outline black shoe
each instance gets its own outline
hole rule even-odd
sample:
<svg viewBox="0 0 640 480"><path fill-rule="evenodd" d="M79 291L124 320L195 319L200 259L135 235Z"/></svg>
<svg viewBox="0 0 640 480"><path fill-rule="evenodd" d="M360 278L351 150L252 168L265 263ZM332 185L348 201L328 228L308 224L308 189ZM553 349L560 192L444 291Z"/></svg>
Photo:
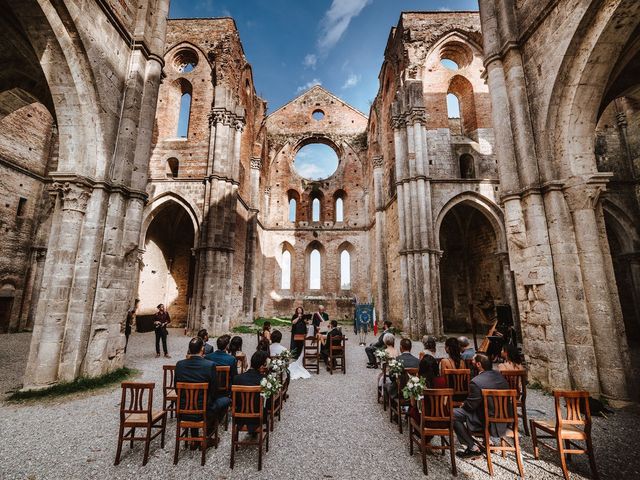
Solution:
<svg viewBox="0 0 640 480"><path fill-rule="evenodd" d="M480 450L467 449L464 451L455 453L457 454L455 455L462 459L473 460L478 459L482 457L482 453Z"/></svg>
<svg viewBox="0 0 640 480"><path fill-rule="evenodd" d="M375 364L373 364L369 363L368 365L367 363L367 368L373 369L377 369L379 367Z"/></svg>

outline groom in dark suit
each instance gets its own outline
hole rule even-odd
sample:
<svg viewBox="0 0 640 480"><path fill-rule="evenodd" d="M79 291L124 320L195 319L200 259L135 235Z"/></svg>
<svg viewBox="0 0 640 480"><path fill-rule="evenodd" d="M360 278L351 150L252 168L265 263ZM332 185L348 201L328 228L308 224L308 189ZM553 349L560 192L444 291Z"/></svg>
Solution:
<svg viewBox="0 0 640 480"><path fill-rule="evenodd" d="M329 369L328 361L330 344L331 345L333 341L333 345L339 345L339 341L334 341L334 336L335 337L342 337L342 331L338 327L338 322L335 320L331 320L330 324L332 329L326 334L325 342L321 348L321 355L328 369Z"/></svg>
<svg viewBox="0 0 640 480"><path fill-rule="evenodd" d="M508 383L501 373L492 369L492 362L486 355L476 354L474 358L473 363L479 374L472 379L469 385L469 395L461 407L454 409L454 427L459 443L466 446L466 451L457 453L459 457L469 459L479 457L482 453L475 444L469 431L483 431L485 423L482 390L491 389L509 390ZM500 424L492 424L490 434L492 438L498 438L504 435L508 424L502 423ZM494 414L494 405L489 402L488 411L490 417Z"/></svg>
<svg viewBox="0 0 640 480"><path fill-rule="evenodd" d="M379 349L384 347L383 337L392 326L392 321L386 321L383 323L382 332L377 341L371 344L365 348L365 353L367 354L368 360L367 368L378 368L377 359L374 354L375 350Z"/></svg>
<svg viewBox="0 0 640 480"><path fill-rule="evenodd" d="M245 373L235 376L233 381L233 385L252 386L260 386L262 381L265 377L265 373L267 369L268 353L263 351L257 350L252 356L250 362L250 368ZM256 419L248 419L244 420L238 421L238 425L246 425L248 428L250 433L253 433L258 425ZM271 400L272 399L268 398L265 407L265 411L270 408ZM254 411L259 410L259 404L254 405ZM262 397L256 397L256 402L262 401Z"/></svg>

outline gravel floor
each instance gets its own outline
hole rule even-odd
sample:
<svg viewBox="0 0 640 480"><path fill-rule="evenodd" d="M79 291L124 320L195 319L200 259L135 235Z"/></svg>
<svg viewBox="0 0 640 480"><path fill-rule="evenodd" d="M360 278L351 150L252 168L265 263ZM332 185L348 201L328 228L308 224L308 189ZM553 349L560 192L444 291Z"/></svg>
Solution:
<svg viewBox="0 0 640 480"><path fill-rule="evenodd" d="M43 402L39 404L0 405L0 479L77 479L97 476L110 479L143 478L198 478L203 475L211 479L249 478L257 476L257 455L255 449L239 450L234 471L229 469L230 434L222 432L220 448L208 451L206 467L200 467L199 452L183 451L177 466L172 463L175 429L175 421L168 421L167 440L164 450L159 448L159 439L152 444L149 464L142 468L142 445L138 444L132 451L125 447L121 465L113 467L118 423L119 389L112 388L77 398ZM282 419L271 436L270 450L264 457L265 464L259 479L303 479L422 478L420 456L409 457L407 433L400 435L376 402L375 388L378 371L366 369L364 350L352 341L348 342L347 373L330 375L324 370L310 379L293 381ZM618 411L608 420L597 418L593 424L596 456L602 478L640 478L639 442L637 432L639 413L635 411ZM128 364L142 371L140 379L162 385L161 366L166 360L154 358L152 334L134 334L131 340ZM522 437L526 477L535 479L562 478L557 460L546 453L540 461L533 460L529 438ZM6 355L5 345L19 350L28 345L29 337L24 335L21 341L16 335L7 343L4 335L0 338L3 354L3 375L0 379L0 392L17 383L21 370L8 376L6 370L15 370L24 364L24 359ZM531 417L551 416L552 398L537 391L529 391L528 406ZM459 478L488 478L485 460L467 461L458 460ZM451 478L449 458L428 456L429 474L436 478ZM517 470L513 457L499 458L495 462L495 478L515 478ZM171 362L181 358L189 339L178 330L172 330L169 337L170 350L174 357ZM591 478L585 458L576 458L571 466L572 478ZM254 352L255 336L245 336L245 352ZM157 395L154 404L160 405Z"/></svg>

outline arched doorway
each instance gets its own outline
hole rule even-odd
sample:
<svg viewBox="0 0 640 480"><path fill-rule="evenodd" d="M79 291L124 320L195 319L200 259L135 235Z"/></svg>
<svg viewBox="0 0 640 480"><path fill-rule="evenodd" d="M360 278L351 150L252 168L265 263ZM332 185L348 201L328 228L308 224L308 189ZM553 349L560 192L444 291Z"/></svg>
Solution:
<svg viewBox="0 0 640 480"><path fill-rule="evenodd" d="M173 201L167 201L160 206L147 228L144 245L143 267L140 273L138 292L140 300L139 316L144 329L149 328L147 319L154 314L159 303L165 304L172 318L172 326L184 326L187 320L189 303L192 295L194 264L194 258L191 252L194 244L195 231L191 217L184 207Z"/></svg>
<svg viewBox="0 0 640 480"><path fill-rule="evenodd" d="M469 310L470 305L489 305L495 303L509 303L507 292L509 281L505 282L504 275L505 268L502 263L499 245L499 234L485 213L470 203L464 202L455 205L446 212L440 224L439 236L440 248L443 252L440 264L440 280L443 328L445 333L460 333L471 332L472 327Z"/></svg>

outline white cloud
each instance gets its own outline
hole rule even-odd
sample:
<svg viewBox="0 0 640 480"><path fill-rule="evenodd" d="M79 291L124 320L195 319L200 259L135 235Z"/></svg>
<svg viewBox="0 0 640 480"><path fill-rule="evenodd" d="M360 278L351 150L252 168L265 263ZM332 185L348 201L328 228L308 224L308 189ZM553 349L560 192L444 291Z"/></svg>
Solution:
<svg viewBox="0 0 640 480"><path fill-rule="evenodd" d="M322 83L320 79L315 78L305 84L298 87L296 91L298 93L307 90L316 85L322 85Z"/></svg>
<svg viewBox="0 0 640 480"><path fill-rule="evenodd" d="M343 86L342 85L342 89L345 89L350 88L355 86L360 82L361 76L353 73L351 73L347 78Z"/></svg>
<svg viewBox="0 0 640 480"><path fill-rule="evenodd" d="M447 7L446 7L442 6L444 7L440 7L436 10L438 11L443 12L448 12L452 11L451 8Z"/></svg>
<svg viewBox="0 0 640 480"><path fill-rule="evenodd" d="M320 38L318 40L318 47L321 53L325 53L336 45L346 31L352 19L360 13L372 0L333 0L331 6L323 18Z"/></svg>
<svg viewBox="0 0 640 480"><path fill-rule="evenodd" d="M317 61L317 55L313 54L308 54L304 57L303 64L304 66L310 68L315 69Z"/></svg>

